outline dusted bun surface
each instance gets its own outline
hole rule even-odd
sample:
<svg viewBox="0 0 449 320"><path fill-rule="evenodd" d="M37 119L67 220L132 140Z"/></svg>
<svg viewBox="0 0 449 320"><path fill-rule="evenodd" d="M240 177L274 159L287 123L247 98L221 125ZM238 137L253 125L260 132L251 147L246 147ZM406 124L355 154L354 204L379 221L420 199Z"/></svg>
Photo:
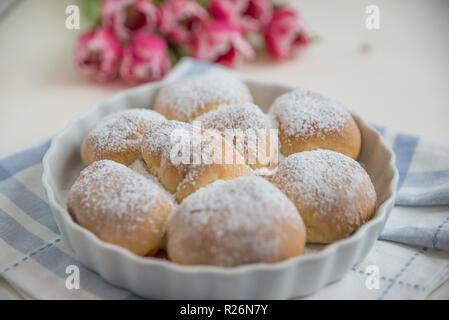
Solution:
<svg viewBox="0 0 449 320"><path fill-rule="evenodd" d="M201 265L234 266L251 263L264 262L276 262L302 254L305 246L305 229L302 220L293 203L274 186L264 179L259 177L252 176L238 178L228 181L219 180L195 192L185 199L171 216L168 221L168 240L167 249L169 257L174 262L187 265Z"/></svg>
<svg viewBox="0 0 449 320"><path fill-rule="evenodd" d="M108 160L99 160L84 169L69 191L67 203L68 209L75 221L92 232L102 240L125 248L138 255L147 255L155 252L160 248L162 239L165 233L164 225L171 208L171 200L161 188L150 180L121 164Z"/></svg>
<svg viewBox="0 0 449 320"><path fill-rule="evenodd" d="M307 229L307 242L312 243L330 243L349 236L368 220L372 218L375 211L376 201L376 193L373 185L368 175L358 162L342 154L328 150L316 150L298 153L291 155L280 162L278 170L273 176L271 181L292 200L302 217Z"/></svg>
<svg viewBox="0 0 449 320"><path fill-rule="evenodd" d="M279 138L281 145L281 152L286 156L299 152L320 149L327 149L342 153L356 160L360 152L361 144L361 135L358 127L348 110L342 105L336 102L311 91L303 89L296 89L296 90L283 94L276 99L270 108L270 114L279 130Z"/></svg>
<svg viewBox="0 0 449 320"><path fill-rule="evenodd" d="M173 120L168 120L149 127L144 136L142 143L142 156L150 172L158 178L163 186L170 192L175 194L176 200L180 202L191 193L218 179L229 180L237 177L250 175L250 170L239 153L235 152L231 161L226 162L225 155L228 151L233 152L232 146L218 134L203 135L200 128L198 128L194 139L195 129L191 124Z"/></svg>
<svg viewBox="0 0 449 320"><path fill-rule="evenodd" d="M236 148L244 157L247 164L254 169L269 166L277 156L277 147L278 141L277 136L273 136L270 141L270 126L268 118L257 105L250 103L244 103L233 105L224 105L195 119L195 122L199 122L204 130L216 130Z"/></svg>
<svg viewBox="0 0 449 320"><path fill-rule="evenodd" d="M130 165L139 157L141 140L146 128L154 123L166 120L162 115L154 111L146 109L129 109L113 113L100 120L93 128L91 128L85 137L81 147L81 158L86 167L95 161L102 160L112 160L126 165Z"/></svg>
<svg viewBox="0 0 449 320"><path fill-rule="evenodd" d="M160 89L154 104L154 110L159 112L165 116L168 120L177 120L185 122L190 122L202 114L215 109L219 106L225 104L234 104L248 102L252 102L253 99L247 86L239 79L225 72L221 71L211 74L187 77L176 81Z"/></svg>

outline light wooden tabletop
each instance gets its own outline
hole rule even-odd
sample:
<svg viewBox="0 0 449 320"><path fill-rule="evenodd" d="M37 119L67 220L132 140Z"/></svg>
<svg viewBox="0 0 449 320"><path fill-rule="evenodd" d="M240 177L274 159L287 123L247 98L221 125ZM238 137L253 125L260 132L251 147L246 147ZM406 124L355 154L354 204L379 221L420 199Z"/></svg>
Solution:
<svg viewBox="0 0 449 320"><path fill-rule="evenodd" d="M320 40L295 59L281 63L256 62L240 66L238 70L253 77L312 89L338 100L369 121L417 135L449 142L449 39L447 33L449 29L449 1L441 0L424 1L418 0L349 0L341 1L291 0L299 8L311 31L319 36ZM0 19L0 157L51 137L66 126L73 117L86 111L90 106L107 98L127 87L120 83L103 85L92 83L75 70L73 62L73 49L77 31L65 29L65 7L77 0L23 0ZM366 7L372 3L380 8L380 30L369 30L365 27ZM449 298L449 287L447 283L443 288L432 294L432 298Z"/></svg>
<svg viewBox="0 0 449 320"><path fill-rule="evenodd" d="M386 0L366 1L360 0L332 1L301 0L292 2L299 7L311 31L319 36L321 40L294 60L276 64L257 62L240 66L238 70L258 79L264 79L313 89L338 100L369 121L426 137L449 141L449 43L447 33L449 29L449 2L444 0L421 1L417 0ZM35 1L23 0L0 21L0 138L0 157L52 136L65 127L68 121L78 114L84 112L93 104L101 101L126 87L119 83L104 85L92 83L75 70L73 62L73 47L78 31L65 29L65 7L76 0L45 0ZM375 3L380 8L380 30L369 30L365 28L366 6Z"/></svg>

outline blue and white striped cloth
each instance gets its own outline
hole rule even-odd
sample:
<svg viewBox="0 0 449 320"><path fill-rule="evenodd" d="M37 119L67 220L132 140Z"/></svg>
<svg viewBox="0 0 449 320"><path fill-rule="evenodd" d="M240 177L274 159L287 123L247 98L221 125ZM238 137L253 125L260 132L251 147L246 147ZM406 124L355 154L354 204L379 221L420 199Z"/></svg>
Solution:
<svg viewBox="0 0 449 320"><path fill-rule="evenodd" d="M423 299L449 278L449 145L432 141L382 128L377 127L396 154L396 162L400 175L396 205L382 235L366 259L350 270L344 279L327 286L307 299L398 299L402 298ZM60 233L53 218L41 183L42 159L49 146L49 141L0 160L0 276L6 281L0 281L0 295L7 282L12 288L6 289L24 298L55 299L133 299L140 298L130 292L110 285L98 275L78 262L74 253L61 239ZM215 67L185 59L167 77L171 79L189 75L209 72ZM67 265L77 265L80 269L81 288L69 290L65 287ZM372 274L372 265L379 271L379 286L368 290L366 282Z"/></svg>

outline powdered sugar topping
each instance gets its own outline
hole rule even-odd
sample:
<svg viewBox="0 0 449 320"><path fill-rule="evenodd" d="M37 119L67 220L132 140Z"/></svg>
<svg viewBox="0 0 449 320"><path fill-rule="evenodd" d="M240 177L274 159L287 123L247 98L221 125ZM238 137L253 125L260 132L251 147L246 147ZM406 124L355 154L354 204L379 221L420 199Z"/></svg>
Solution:
<svg viewBox="0 0 449 320"><path fill-rule="evenodd" d="M117 112L110 115L101 120L98 124L93 127L86 137L96 150L103 151L120 151L129 148L133 148L134 149L139 147L142 135L146 127L150 124L159 122L166 119L160 114L154 111L146 109L129 109Z"/></svg>
<svg viewBox="0 0 449 320"><path fill-rule="evenodd" d="M297 89L280 96L275 100L270 109L270 113L275 119L279 128L284 131L286 135L296 137L308 137L316 135L320 136L326 134L342 130L350 117L349 113L344 106L332 100L326 98L316 93L303 89Z"/></svg>
<svg viewBox="0 0 449 320"><path fill-rule="evenodd" d="M264 179L253 176L236 178L228 181L218 180L207 186L198 190L183 201L171 218L182 222L183 229L179 231L183 235L176 235L191 241L202 241L202 237L197 236L202 233L204 228L208 228L216 241L211 242L207 250L214 252L218 265L233 265L237 263L242 263L241 259L246 259L246 262L256 261L262 257L271 257L275 256L280 244L280 235L274 236L273 231L273 224L277 222L281 224L285 223L300 228L302 224L299 214L291 201L274 186ZM215 247L217 243L220 247Z"/></svg>
<svg viewBox="0 0 449 320"><path fill-rule="evenodd" d="M97 221L98 224L108 225L110 227L116 225L115 229L119 232L126 228L129 231L137 227L151 210L154 210L157 205L162 202L169 202L170 200L161 188L143 176L123 165L109 160L103 160L92 163L93 164L81 171L80 175L72 187L69 193L68 200L69 208L77 206L75 203L79 203L80 212L89 213L87 219ZM159 230L154 230L154 232L159 232Z"/></svg>
<svg viewBox="0 0 449 320"><path fill-rule="evenodd" d="M172 141L172 135L175 130L186 131L184 132L190 135L192 134L192 126L189 124L184 122L173 120L166 120L149 126L146 132L142 143L142 147L152 154L162 154L162 158L169 159L170 157L170 153L174 144L174 143L178 141ZM190 143L190 136L188 140Z"/></svg>
<svg viewBox="0 0 449 320"><path fill-rule="evenodd" d="M172 205L173 207L176 203L174 200L174 196L166 190L162 184L160 182L157 177L150 173L142 157L140 157L128 167L130 168L130 169L140 174L151 181L152 183L156 184L165 195L170 199Z"/></svg>
<svg viewBox="0 0 449 320"><path fill-rule="evenodd" d="M144 136L142 143L142 150L155 156L161 156L161 162L163 166L170 162L180 168L201 166L206 163L210 163L216 160L222 160L223 155L218 155L219 159L214 159L216 146L222 148L222 138L218 133L212 132L203 135L200 128L184 122L173 120L167 120L149 126ZM177 164L174 164L172 160L176 160Z"/></svg>
<svg viewBox="0 0 449 320"><path fill-rule="evenodd" d="M189 77L179 80L161 89L157 98L159 104L167 106L184 121L191 121L197 116L201 114L203 109L209 104L232 104L252 101L252 98L246 85L237 78L225 72L214 72L216 73Z"/></svg>
<svg viewBox="0 0 449 320"><path fill-rule="evenodd" d="M246 103L231 105L222 105L215 110L209 112L195 119L195 121L200 121L203 129L215 129L223 132L227 129L232 129L243 130L254 129L254 130L267 128L267 118L257 105L248 102Z"/></svg>
<svg viewBox="0 0 449 320"><path fill-rule="evenodd" d="M368 175L358 162L340 153L327 150L314 150L293 154L281 161L277 171L271 180L277 185L295 202L300 203L302 207L315 208L315 214L320 215L327 216L335 221L350 216L358 214L358 205L363 203L369 199L375 198L375 193ZM336 212L341 212L344 214L339 216Z"/></svg>

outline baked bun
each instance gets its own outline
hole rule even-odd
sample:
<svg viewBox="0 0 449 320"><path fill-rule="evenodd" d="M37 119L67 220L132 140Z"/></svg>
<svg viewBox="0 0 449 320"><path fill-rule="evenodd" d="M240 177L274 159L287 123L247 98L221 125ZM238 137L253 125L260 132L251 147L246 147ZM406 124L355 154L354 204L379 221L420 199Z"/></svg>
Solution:
<svg viewBox="0 0 449 320"><path fill-rule="evenodd" d="M181 201L192 192L218 179L228 180L241 176L250 175L250 168L244 164L244 158L236 152L228 163L225 158L226 152L233 151L232 146L217 133L210 135L202 134L201 128L197 128L197 133L191 124L173 120L166 120L149 127L143 137L141 153L149 171L158 178L161 183L169 192L174 193L177 201Z"/></svg>
<svg viewBox="0 0 449 320"><path fill-rule="evenodd" d="M85 137L81 149L81 157L85 166L88 166L95 161L102 160L112 160L125 165L129 165L135 161L140 154L140 145L142 137L147 127L153 123L166 119L160 114L151 110L143 109L128 109L111 114L100 121L92 128L89 131Z"/></svg>
<svg viewBox="0 0 449 320"><path fill-rule="evenodd" d="M255 176L237 178L229 181L219 180L199 190L186 198L168 219L167 234L168 239L167 248L169 258L176 263L187 265L201 265L234 266L251 263L264 262L276 262L302 254L305 246L305 229L301 218L292 202L274 186L264 179Z"/></svg>
<svg viewBox="0 0 449 320"><path fill-rule="evenodd" d="M165 221L171 209L170 199L159 186L123 165L109 160L101 160L94 163L84 169L69 191L67 203L68 209L75 221L95 234L102 240L125 248L138 255L146 255L156 252L159 248L164 235L164 227Z"/></svg>
<svg viewBox="0 0 449 320"><path fill-rule="evenodd" d="M356 160L359 154L361 145L361 135L358 127L351 115L343 105L310 91L302 89L298 89L282 95L277 98L270 108L270 113L279 130L279 138L281 145L281 152L286 156L299 152L318 149L327 149L342 153Z"/></svg>
<svg viewBox="0 0 449 320"><path fill-rule="evenodd" d="M154 110L161 113L169 120L177 120L185 122L190 122L197 117L202 114L215 109L220 105L225 104L233 104L247 102L252 102L252 97L246 85L236 77L221 71L212 74L196 76L181 79L166 86L161 89L156 97L154 104Z"/></svg>
<svg viewBox="0 0 449 320"><path fill-rule="evenodd" d="M190 133L192 129L190 125L187 123L176 121L165 121L158 124L159 125L150 126L144 135L142 142L141 153L149 171L151 173L158 178L163 186L171 193L175 193L180 182L184 177L188 168L187 164L180 163L178 164L173 164L170 158L172 147L175 143L171 141L171 136L174 130L184 130ZM190 139L190 134L188 138Z"/></svg>
<svg viewBox="0 0 449 320"><path fill-rule="evenodd" d="M307 229L307 241L311 243L330 243L349 236L374 215L376 201L376 193L369 176L359 163L343 154L328 150L316 150L293 154L281 161L277 171L272 177L272 182L293 201L302 217Z"/></svg>
<svg viewBox="0 0 449 320"><path fill-rule="evenodd" d="M277 136L273 136L270 142L270 126L267 116L262 112L258 106L252 103L243 103L234 105L224 105L220 106L215 110L208 112L195 119L195 122L199 122L204 130L217 130L223 137L233 144L234 148L244 156L246 162L251 168L256 169L270 165L277 155L277 147L278 143Z"/></svg>

